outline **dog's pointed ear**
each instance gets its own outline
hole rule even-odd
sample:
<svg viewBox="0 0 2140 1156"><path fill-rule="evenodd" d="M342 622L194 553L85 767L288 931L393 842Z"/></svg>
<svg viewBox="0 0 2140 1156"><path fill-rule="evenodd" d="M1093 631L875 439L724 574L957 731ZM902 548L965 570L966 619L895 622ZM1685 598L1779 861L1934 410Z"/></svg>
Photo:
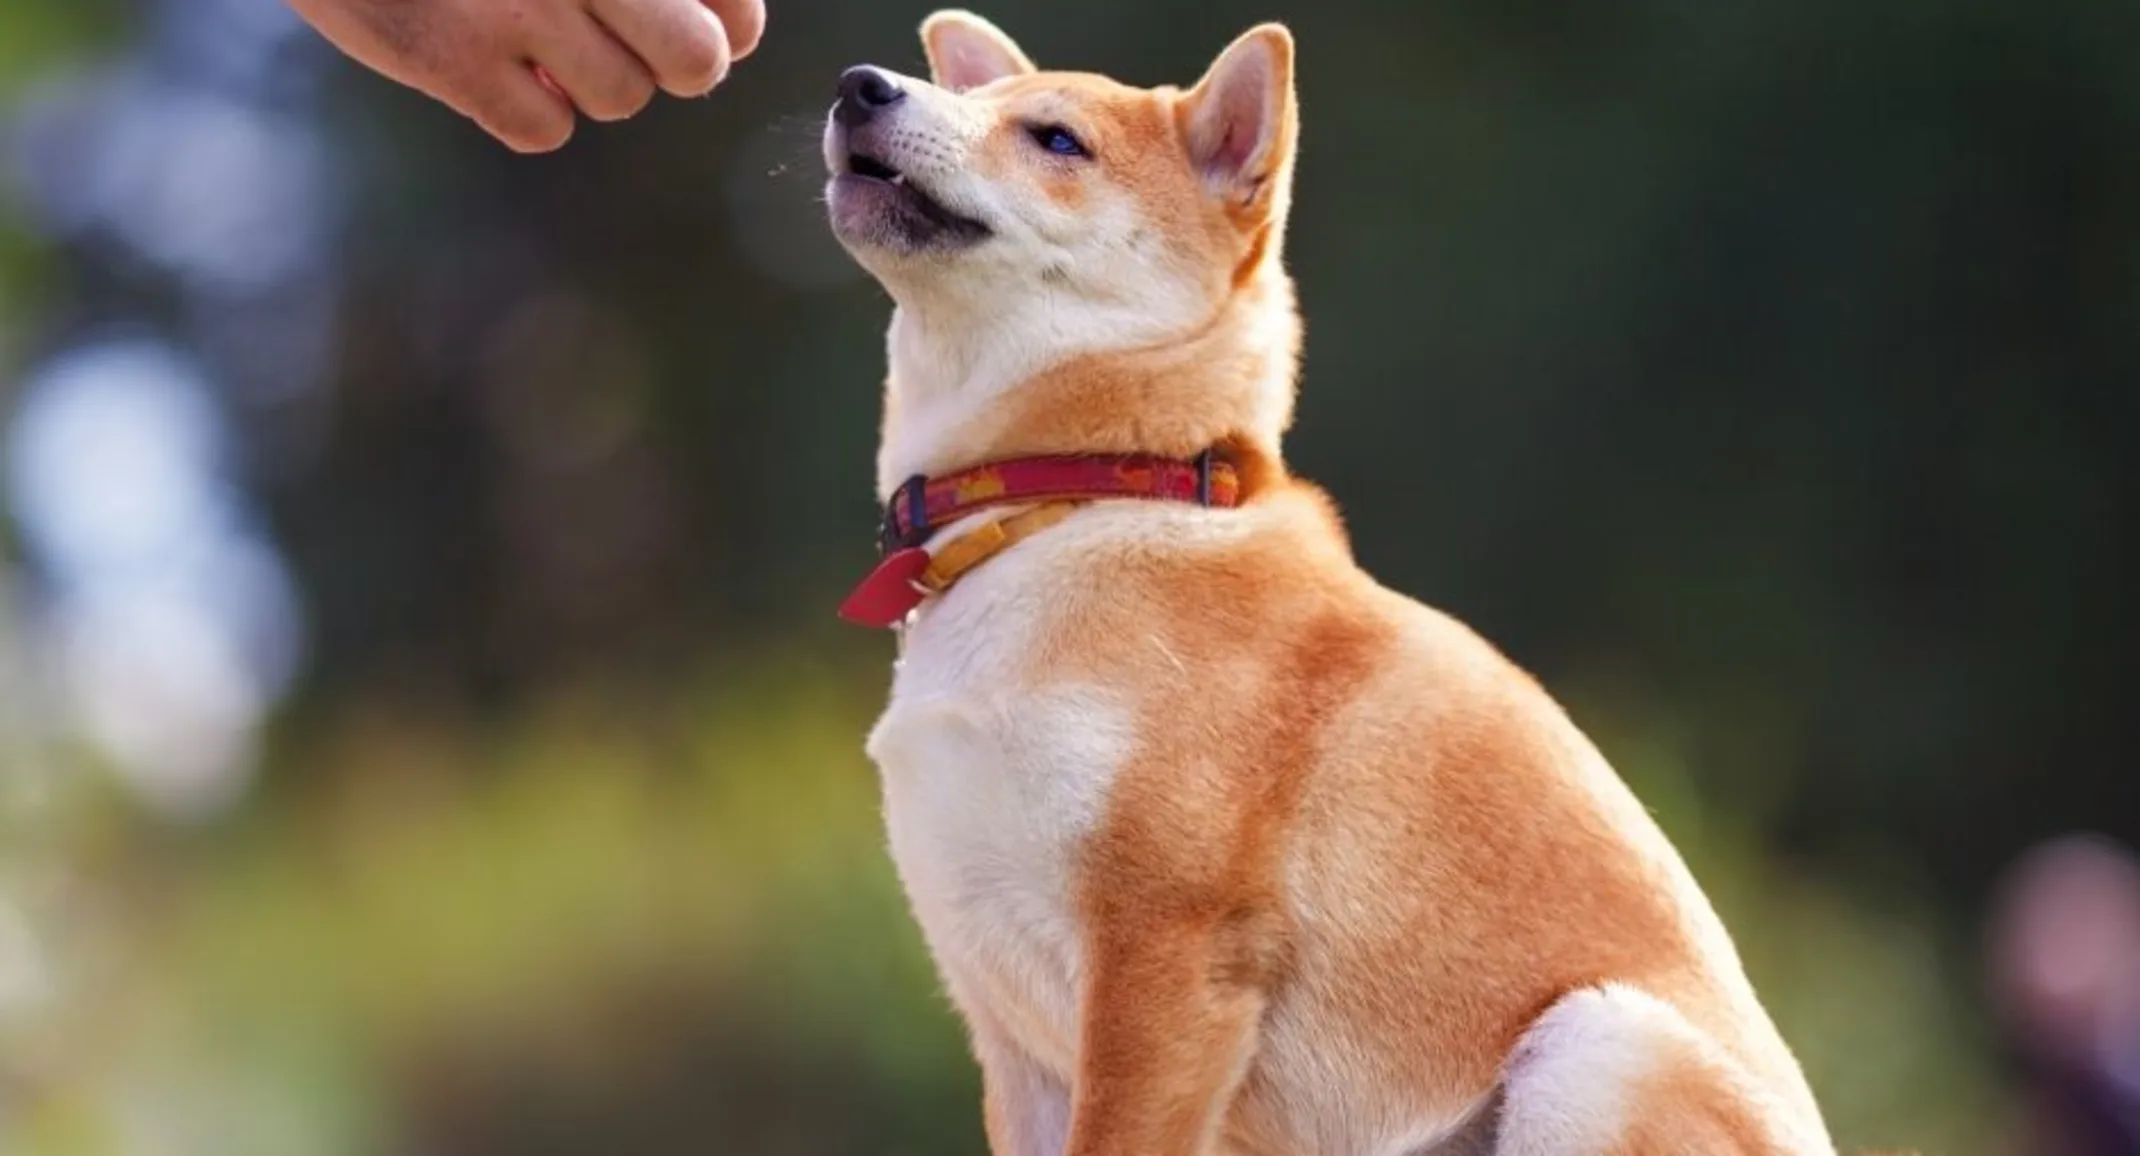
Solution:
<svg viewBox="0 0 2140 1156"><path fill-rule="evenodd" d="M1180 103L1182 126L1191 159L1210 188L1233 208L1254 210L1283 205L1296 145L1298 113L1294 82L1294 39L1285 26L1268 22L1242 34L1222 53Z"/></svg>
<svg viewBox="0 0 2140 1156"><path fill-rule="evenodd" d="M952 9L935 12L921 24L921 37L935 84L959 93L1005 77L1033 73L1037 68L1012 39L988 20L965 10Z"/></svg>

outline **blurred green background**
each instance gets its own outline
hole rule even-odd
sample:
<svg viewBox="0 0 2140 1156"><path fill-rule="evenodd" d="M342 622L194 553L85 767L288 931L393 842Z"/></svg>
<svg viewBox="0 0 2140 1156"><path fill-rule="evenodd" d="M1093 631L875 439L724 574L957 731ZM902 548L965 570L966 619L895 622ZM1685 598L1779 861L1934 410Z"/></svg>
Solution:
<svg viewBox="0 0 2140 1156"><path fill-rule="evenodd" d="M817 131L838 70L860 60L919 71L919 3L771 0L767 41L714 96L582 131L560 154L516 158L443 109L340 60L271 0L23 0L0 7L0 1066L0 1151L27 1156L864 1156L982 1153L976 1078L891 877L861 739L886 686L890 640L835 624L831 607L871 560L871 463L886 302L834 248L820 219ZM2140 748L2140 520L2140 4L1844 1L1002 1L984 8L1043 62L1184 83L1247 24L1284 18L1299 35L1304 149L1289 253L1311 323L1295 467L1334 491L1372 571L1475 624L1558 693L1662 818L1720 905L1844 1143L1966 1156L2020 1151L2017 1072L1982 965L1985 916L2005 866L2035 841L2075 828L2140 839L2130 752Z"/></svg>

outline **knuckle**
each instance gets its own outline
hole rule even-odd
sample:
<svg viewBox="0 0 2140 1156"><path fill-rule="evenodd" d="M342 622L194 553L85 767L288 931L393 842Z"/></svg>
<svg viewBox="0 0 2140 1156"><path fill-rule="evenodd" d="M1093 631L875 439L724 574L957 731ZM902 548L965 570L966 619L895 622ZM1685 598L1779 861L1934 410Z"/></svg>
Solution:
<svg viewBox="0 0 2140 1156"><path fill-rule="evenodd" d="M643 110L652 99L654 86L650 78L634 77L605 87L599 96L591 99L584 110L590 118L602 121L614 121L628 118Z"/></svg>
<svg viewBox="0 0 2140 1156"><path fill-rule="evenodd" d="M525 154L552 152L562 147L572 136L574 125L570 115L561 114L553 116L521 115L497 127L494 131L513 151Z"/></svg>
<svg viewBox="0 0 2140 1156"><path fill-rule="evenodd" d="M536 151L547 152L562 148L573 136L574 126L571 117L560 117L553 123L538 131L532 139L532 146Z"/></svg>
<svg viewBox="0 0 2140 1156"><path fill-rule="evenodd" d="M673 45L668 66L661 77L662 87L679 95L699 95L711 90L725 75L729 64L729 49L714 30L707 29L703 35L681 38Z"/></svg>
<svg viewBox="0 0 2140 1156"><path fill-rule="evenodd" d="M755 50L762 38L766 22L766 10L763 0L716 0L716 10L727 33L731 57L740 59Z"/></svg>

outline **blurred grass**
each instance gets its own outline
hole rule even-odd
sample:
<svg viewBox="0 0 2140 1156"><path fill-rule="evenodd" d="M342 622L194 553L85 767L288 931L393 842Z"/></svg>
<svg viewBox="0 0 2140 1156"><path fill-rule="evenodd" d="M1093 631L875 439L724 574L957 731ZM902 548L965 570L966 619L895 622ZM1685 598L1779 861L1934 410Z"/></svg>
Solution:
<svg viewBox="0 0 2140 1156"><path fill-rule="evenodd" d="M18 1088L22 1156L104 1156L120 1152L252 1156L526 1152L981 1153L976 1079L881 847L875 778L859 748L880 690L845 671L765 664L747 681L727 680L667 699L563 692L501 724L446 716L413 699L345 710L281 739L277 763L304 778L216 831L150 837L103 807L85 810L71 870L84 897L67 921L68 992L35 1032L13 1036L0 1081ZM1669 726L1618 705L1600 737L1676 837L1737 934L1758 985L1804 1060L1846 1146L1902 1145L1947 1156L1980 1154L2000 1107L1953 957L1907 888L1879 894L1802 875L1760 853L1749 825L1699 798ZM678 1135L702 1137L703 1148L661 1147Z"/></svg>
<svg viewBox="0 0 2140 1156"><path fill-rule="evenodd" d="M65 3L10 3L0 15L0 105L29 84L56 70L70 66L95 45L112 41L123 30L124 9L110 0L69 0Z"/></svg>
<svg viewBox="0 0 2140 1156"><path fill-rule="evenodd" d="M0 5L0 157L13 143L7 130L18 95L40 80L80 66L94 48L120 38L124 25L122 7L107 0L67 0L63 3L29 1ZM31 229L11 227L21 208L11 202L12 182L0 179L0 368L7 367L16 330L27 331L34 317L32 289L52 275L50 248Z"/></svg>

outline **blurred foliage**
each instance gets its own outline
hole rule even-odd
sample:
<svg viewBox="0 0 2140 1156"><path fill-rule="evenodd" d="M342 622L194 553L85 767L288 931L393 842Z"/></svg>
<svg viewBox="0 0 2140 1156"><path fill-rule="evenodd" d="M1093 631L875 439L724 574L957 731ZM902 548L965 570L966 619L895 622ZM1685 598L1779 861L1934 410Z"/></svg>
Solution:
<svg viewBox="0 0 2140 1156"><path fill-rule="evenodd" d="M755 1156L980 1152L976 1080L884 857L862 736L882 693L887 644L826 626L835 598L867 563L883 301L834 248L820 221L817 126L839 68L862 59L917 70L919 5L774 0L767 43L715 96L589 128L558 156L514 158L438 107L330 58L329 141L353 215L340 248L330 389L233 392L244 472L299 575L315 645L301 687L275 721L259 786L235 813L196 827L158 823L75 750L10 729L32 700L0 701L0 995L14 914L43 939L54 997L43 1012L0 1011L0 1149L37 1156L478 1156L735 1151ZM1310 321L1296 468L1331 487L1377 575L1474 623L1565 698L1694 861L1847 1144L1970 1156L1997 1151L2006 1091L1978 989L1975 930L1988 882L2020 846L2077 824L2140 840L2127 754L2138 746L2140 454L2140 6L2108 0L1862 6L1837 0L1208 4L1008 0L985 9L1046 63L1180 83L1254 19L1285 18L1300 36L1305 151L1289 252ZM167 281L31 228L0 190L0 382L41 349L112 313L185 317ZM0 7L0 102L125 38L158 8L25 2ZM0 612L0 692L33 659ZM0 548L0 605L38 577Z"/></svg>
<svg viewBox="0 0 2140 1156"><path fill-rule="evenodd" d="M119 12L105 0L72 0L64 4L18 3L0 10L0 112L23 87L54 73L61 72L95 46L120 35ZM30 231L3 227L11 214L7 186L0 183L0 367L9 362L7 342L24 320L15 298L37 283L32 272L54 273L35 261L42 248ZM0 126L0 150L10 144L4 126Z"/></svg>
<svg viewBox="0 0 2140 1156"><path fill-rule="evenodd" d="M784 671L763 685L695 696L664 709L563 692L508 734L429 717L420 703L378 703L299 743L316 783L303 800L264 808L209 839L99 841L80 863L108 897L93 932L124 965L96 979L96 1009L23 1044L36 1108L28 1133L41 1153L131 1151L106 1129L129 1120L167 1135L165 1151L271 1156L352 1152L703 1151L708 1136L746 1152L921 1152L969 1131L974 1083L884 863L869 771L836 721L865 719L860 699L817 671Z"/></svg>
<svg viewBox="0 0 2140 1156"><path fill-rule="evenodd" d="M74 0L67 4L17 4L0 14L0 100L9 97L23 85L66 67L95 44L115 38L122 28L119 6L106 0Z"/></svg>

